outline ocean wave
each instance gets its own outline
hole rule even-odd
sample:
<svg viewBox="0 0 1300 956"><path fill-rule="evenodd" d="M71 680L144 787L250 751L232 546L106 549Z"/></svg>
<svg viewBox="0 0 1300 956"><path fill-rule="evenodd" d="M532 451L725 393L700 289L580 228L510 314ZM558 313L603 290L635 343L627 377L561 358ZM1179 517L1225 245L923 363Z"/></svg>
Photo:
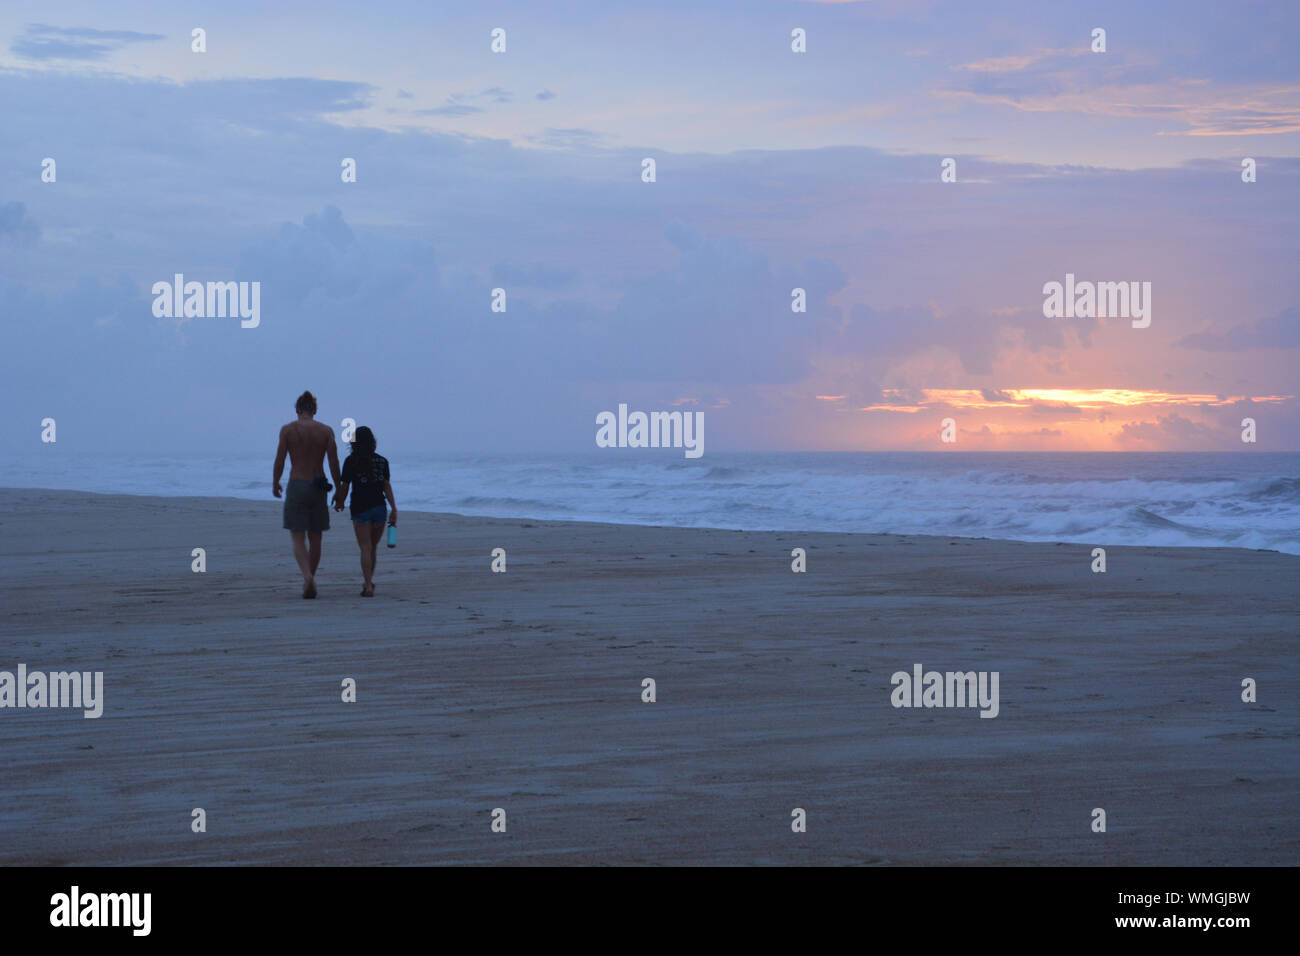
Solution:
<svg viewBox="0 0 1300 956"><path fill-rule="evenodd" d="M1273 501L1300 502L1300 478L1283 477L1269 482L1263 487L1249 493L1247 497L1253 501Z"/></svg>
<svg viewBox="0 0 1300 956"><path fill-rule="evenodd" d="M595 456L409 458L390 451L394 490L405 508L498 517L562 518L631 524L738 529L946 535L1095 544L1264 548L1300 553L1300 455L1275 453L1207 455L877 453L711 455L707 463L632 452ZM83 460L65 454L35 457L24 483L47 488L83 488L93 474L96 491L160 495L208 495L270 500L266 459L177 459L101 458Z"/></svg>
<svg viewBox="0 0 1300 956"><path fill-rule="evenodd" d="M481 509L485 508L490 509L503 508L511 509L520 508L532 508L568 512L574 511L572 507L554 502L536 499L509 497L465 496L452 503L454 507ZM512 514L502 516L516 516Z"/></svg>

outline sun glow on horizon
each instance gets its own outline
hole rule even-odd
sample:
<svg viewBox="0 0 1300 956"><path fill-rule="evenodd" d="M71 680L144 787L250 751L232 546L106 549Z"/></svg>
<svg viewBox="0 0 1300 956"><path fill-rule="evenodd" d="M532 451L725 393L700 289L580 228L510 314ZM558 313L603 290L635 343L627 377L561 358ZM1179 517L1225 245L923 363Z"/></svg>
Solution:
<svg viewBox="0 0 1300 956"><path fill-rule="evenodd" d="M935 405L957 408L1025 408L1037 406L1058 407L1065 409L1093 408L1097 409L1148 406L1224 406L1246 401L1258 403L1279 403L1296 397L1292 395L1230 396L1208 393L1185 393L1117 388L1009 388L1005 389L922 389L913 391L901 389L882 389L883 402L862 407L861 411L885 411L914 413Z"/></svg>

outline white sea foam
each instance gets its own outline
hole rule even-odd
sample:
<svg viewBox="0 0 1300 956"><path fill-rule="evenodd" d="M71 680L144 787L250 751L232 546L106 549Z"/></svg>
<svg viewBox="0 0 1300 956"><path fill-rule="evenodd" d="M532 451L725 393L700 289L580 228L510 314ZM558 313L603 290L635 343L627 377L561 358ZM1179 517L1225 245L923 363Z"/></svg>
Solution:
<svg viewBox="0 0 1300 956"><path fill-rule="evenodd" d="M1218 454L958 453L822 453L744 454L710 453L709 458L688 462L670 452L633 456L461 456L432 459L388 449L399 508L485 516L546 518L697 527L944 535L1113 545L1220 546L1272 549L1300 555L1300 454L1242 452ZM85 463L52 454L24 473L23 485L141 494L224 496L270 500L270 459L178 459L101 458Z"/></svg>

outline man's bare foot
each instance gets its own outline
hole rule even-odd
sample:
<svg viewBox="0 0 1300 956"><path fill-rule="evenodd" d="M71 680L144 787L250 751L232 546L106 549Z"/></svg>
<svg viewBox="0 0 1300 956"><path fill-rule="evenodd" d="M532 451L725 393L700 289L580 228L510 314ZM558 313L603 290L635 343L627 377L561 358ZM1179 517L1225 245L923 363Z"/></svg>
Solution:
<svg viewBox="0 0 1300 956"><path fill-rule="evenodd" d="M317 595L314 579L305 584L302 595L303 599L314 599Z"/></svg>
<svg viewBox="0 0 1300 956"><path fill-rule="evenodd" d="M373 583L368 583L363 585L363 589L361 593L362 597L374 597L374 587Z"/></svg>

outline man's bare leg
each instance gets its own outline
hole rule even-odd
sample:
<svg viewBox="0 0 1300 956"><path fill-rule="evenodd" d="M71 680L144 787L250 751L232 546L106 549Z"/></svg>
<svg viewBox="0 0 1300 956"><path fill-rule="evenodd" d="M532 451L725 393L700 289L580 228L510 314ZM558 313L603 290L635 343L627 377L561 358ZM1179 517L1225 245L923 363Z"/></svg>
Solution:
<svg viewBox="0 0 1300 956"><path fill-rule="evenodd" d="M310 563L313 579L319 565L321 559L322 547L322 532L318 531L308 532Z"/></svg>
<svg viewBox="0 0 1300 956"><path fill-rule="evenodd" d="M294 530L291 534L295 559L304 577L304 586L303 591L304 597L314 593L314 566L307 545L306 532ZM319 537L317 533L317 562L319 559Z"/></svg>

